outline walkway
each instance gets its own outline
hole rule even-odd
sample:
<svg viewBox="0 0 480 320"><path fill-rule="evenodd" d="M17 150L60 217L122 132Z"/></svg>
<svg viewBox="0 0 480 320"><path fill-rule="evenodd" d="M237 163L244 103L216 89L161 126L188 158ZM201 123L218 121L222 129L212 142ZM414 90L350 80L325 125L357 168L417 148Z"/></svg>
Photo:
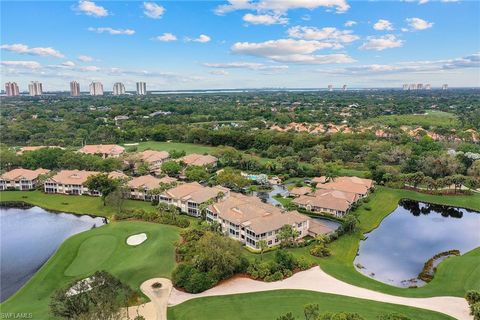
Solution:
<svg viewBox="0 0 480 320"><path fill-rule="evenodd" d="M137 315L141 315L147 320L167 320L167 303L173 287L171 282L169 279L161 278L153 278L142 283L140 287L141 291L152 301L141 305L128 308L129 319L134 319ZM162 287L158 288L153 288L151 284L160 283Z"/></svg>
<svg viewBox="0 0 480 320"><path fill-rule="evenodd" d="M297 289L336 294L353 297L414 307L440 312L451 316L459 320L469 320L473 319L469 314L469 310L468 305L465 299L457 297L408 298L390 295L351 285L337 279L325 273L319 267L315 267L309 270L297 273L291 277L281 281L268 283L245 278L237 278L233 279L206 291L198 294L190 294L173 289L168 302L168 306L173 306L195 298L244 293L285 289Z"/></svg>

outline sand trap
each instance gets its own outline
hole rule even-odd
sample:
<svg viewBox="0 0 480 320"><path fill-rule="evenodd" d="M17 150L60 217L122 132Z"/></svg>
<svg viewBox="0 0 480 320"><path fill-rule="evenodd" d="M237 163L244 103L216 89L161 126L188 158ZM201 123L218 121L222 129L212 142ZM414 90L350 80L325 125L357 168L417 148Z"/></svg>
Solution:
<svg viewBox="0 0 480 320"><path fill-rule="evenodd" d="M142 233L134 235L128 237L126 243L131 246L136 246L142 243L147 240L147 236L146 233Z"/></svg>

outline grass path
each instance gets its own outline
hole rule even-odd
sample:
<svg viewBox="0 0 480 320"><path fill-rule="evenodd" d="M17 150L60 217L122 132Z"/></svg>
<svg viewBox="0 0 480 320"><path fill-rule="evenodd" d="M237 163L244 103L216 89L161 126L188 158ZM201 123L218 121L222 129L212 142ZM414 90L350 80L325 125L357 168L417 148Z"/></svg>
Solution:
<svg viewBox="0 0 480 320"><path fill-rule="evenodd" d="M73 280L85 278L97 270L105 270L119 278L141 294L139 290L140 284L146 280L156 277L170 277L172 271L175 266L174 251L174 242L178 240L178 232L175 227L143 222L117 222L78 234L66 240L57 251L27 283L20 290L1 305L2 313L32 312L34 319L50 319L48 306L52 293L57 289L63 287ZM144 231L149 238L140 245L133 247L126 244L127 237Z"/></svg>
<svg viewBox="0 0 480 320"><path fill-rule="evenodd" d="M185 151L186 154L197 153L202 154L207 153L211 153L217 149L216 147L203 145L186 143L172 142L147 141L146 141L144 142L139 142L137 147L139 152L148 149L162 151L166 151L168 152L174 150L181 151Z"/></svg>
<svg viewBox="0 0 480 320"><path fill-rule="evenodd" d="M383 313L390 313L394 312L403 314L414 320L440 320L455 319L446 315L421 309L343 296L332 294L298 290L280 290L276 291L258 292L252 293L210 297L190 300L168 309L168 320L187 320L191 319L202 320L221 320L225 319L234 320L252 319L261 320L272 320L288 312L292 312L296 319L304 319L303 308L305 304L314 303L319 305L321 313L330 312L356 312L368 320L377 320L377 316Z"/></svg>

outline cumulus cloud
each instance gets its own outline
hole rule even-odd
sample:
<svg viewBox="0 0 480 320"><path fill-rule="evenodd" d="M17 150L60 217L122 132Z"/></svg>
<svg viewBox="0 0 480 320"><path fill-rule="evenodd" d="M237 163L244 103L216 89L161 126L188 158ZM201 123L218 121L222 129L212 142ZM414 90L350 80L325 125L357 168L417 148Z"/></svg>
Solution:
<svg viewBox="0 0 480 320"><path fill-rule="evenodd" d="M49 56L57 58L64 58L64 55L62 54L58 51L50 47L34 47L30 48L28 45L22 44L6 44L0 46L1 49L21 54L24 54L40 56Z"/></svg>
<svg viewBox="0 0 480 320"><path fill-rule="evenodd" d="M338 43L337 47L341 47L340 43L349 43L359 39L359 37L353 34L353 31L349 30L340 30L333 27L325 27L320 29L313 27L309 27L295 26L288 29L287 32L288 36L293 38L309 40L322 40L327 42Z"/></svg>
<svg viewBox="0 0 480 320"><path fill-rule="evenodd" d="M80 0L78 3L77 9L78 11L90 16L99 17L104 17L109 15L109 13L104 7L97 5L92 1L86 0Z"/></svg>
<svg viewBox="0 0 480 320"><path fill-rule="evenodd" d="M206 43L211 41L211 39L208 35L202 34L195 38L185 38L185 41L190 42L194 41L192 42Z"/></svg>
<svg viewBox="0 0 480 320"><path fill-rule="evenodd" d="M338 74L363 75L364 74L368 75L377 74L414 73L437 73L455 69L476 68L480 68L480 53L476 53L471 55L459 58L440 60L436 60L430 61L426 60L422 61L408 61L385 65L381 64L373 64L348 67L341 69L318 70L324 72Z"/></svg>
<svg viewBox="0 0 480 320"><path fill-rule="evenodd" d="M350 21L346 21L344 24L345 27L351 27L357 24L357 22L352 20L348 20Z"/></svg>
<svg viewBox="0 0 480 320"><path fill-rule="evenodd" d="M350 63L355 61L352 58L345 54L315 55L313 53L319 50L329 48L335 48L336 44L327 42L289 39L280 39L278 40L271 40L258 43L242 42L238 42L233 45L231 49L234 53L267 58L279 62L304 63L318 64L323 63Z"/></svg>
<svg viewBox="0 0 480 320"><path fill-rule="evenodd" d="M17 67L31 69L37 69L41 68L41 64L35 61L1 61L0 64L4 66L11 67Z"/></svg>
<svg viewBox="0 0 480 320"><path fill-rule="evenodd" d="M337 13L342 13L347 11L350 7L346 0L284 0L280 1L276 0L262 0L258 1L244 0L229 0L227 4L218 6L215 10L215 13L219 15L223 15L229 12L240 10L250 10L260 12L268 12L285 13L289 10L296 9L307 9L312 10L321 7L325 7L331 9L335 9Z"/></svg>
<svg viewBox="0 0 480 320"><path fill-rule="evenodd" d="M83 62L89 62L93 61L93 57L92 57L85 55L81 55L77 57L77 59Z"/></svg>
<svg viewBox="0 0 480 320"><path fill-rule="evenodd" d="M228 75L228 72L224 70L213 70L208 72L213 75L224 76Z"/></svg>
<svg viewBox="0 0 480 320"><path fill-rule="evenodd" d="M373 26L374 29L377 30L393 30L393 25L390 21L383 19L379 19Z"/></svg>
<svg viewBox="0 0 480 320"><path fill-rule="evenodd" d="M434 23L418 18L414 17L415 18L407 18L406 21L411 31L424 30L432 27Z"/></svg>
<svg viewBox="0 0 480 320"><path fill-rule="evenodd" d="M212 68L231 69L238 69L261 70L268 70L272 71L277 70L277 71L284 70L288 69L288 66L284 65L266 65L261 63L245 62L229 62L225 63L204 63L204 66Z"/></svg>
<svg viewBox="0 0 480 320"><path fill-rule="evenodd" d="M65 67L75 67L76 64L72 61L66 61L61 64L61 65Z"/></svg>
<svg viewBox="0 0 480 320"><path fill-rule="evenodd" d="M248 13L243 16L243 20L248 23L253 24L260 25L258 24L264 25L283 24L287 24L289 20L285 17L280 15L266 14L254 14Z"/></svg>
<svg viewBox="0 0 480 320"><path fill-rule="evenodd" d="M168 42L175 41L177 40L177 38L174 34L170 33L163 33L163 34L152 39L155 40L164 42Z"/></svg>
<svg viewBox="0 0 480 320"><path fill-rule="evenodd" d="M88 28L89 31L99 33L108 33L112 35L131 35L135 34L135 30L129 29L116 29L108 27L99 27L97 28L92 27Z"/></svg>
<svg viewBox="0 0 480 320"><path fill-rule="evenodd" d="M101 70L101 68L93 65L89 66L82 66L78 68L79 71L90 72L97 72Z"/></svg>
<svg viewBox="0 0 480 320"><path fill-rule="evenodd" d="M380 37L367 37L367 41L360 46L359 48L363 50L374 50L381 51L386 49L393 48L402 47L404 43L404 41L391 34L390 34Z"/></svg>
<svg viewBox="0 0 480 320"><path fill-rule="evenodd" d="M164 7L153 2L145 2L143 3L144 13L145 15L153 19L160 19L163 15L165 11Z"/></svg>

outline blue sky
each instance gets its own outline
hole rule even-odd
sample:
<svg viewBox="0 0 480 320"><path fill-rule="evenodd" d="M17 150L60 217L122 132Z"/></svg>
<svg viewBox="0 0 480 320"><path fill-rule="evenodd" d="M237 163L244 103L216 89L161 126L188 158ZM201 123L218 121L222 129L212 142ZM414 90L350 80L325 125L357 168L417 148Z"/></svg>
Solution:
<svg viewBox="0 0 480 320"><path fill-rule="evenodd" d="M446 82L451 86L480 86L480 1L428 0L388 1L316 0L148 1L98 1L82 0L73 2L65 1L1 1L1 72L3 81L16 81L23 91L31 80L43 81L45 90L68 90L70 80L79 80L84 91L92 80L101 80L108 91L116 81L124 82L128 90L133 90L135 81L146 81L149 90L271 87L294 87L324 88L329 84L336 86L346 84L350 87L397 87L404 83L429 83L437 87Z"/></svg>

